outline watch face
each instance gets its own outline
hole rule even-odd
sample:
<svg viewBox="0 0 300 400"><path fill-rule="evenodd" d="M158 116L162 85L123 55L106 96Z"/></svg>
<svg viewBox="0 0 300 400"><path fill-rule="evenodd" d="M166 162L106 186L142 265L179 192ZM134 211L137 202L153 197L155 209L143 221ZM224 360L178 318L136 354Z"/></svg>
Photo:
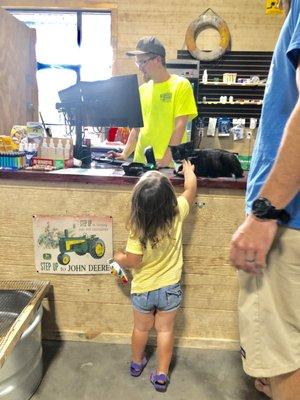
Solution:
<svg viewBox="0 0 300 400"><path fill-rule="evenodd" d="M267 215L269 210L270 210L271 205L267 199L263 199L259 198L255 200L252 205L252 210L254 214L255 215L259 217L263 217Z"/></svg>
<svg viewBox="0 0 300 400"><path fill-rule="evenodd" d="M285 223L289 222L290 218L289 214L286 210L282 209L275 209L275 208L268 199L261 197L262 198L257 198L252 204L252 212L257 218L266 219L272 219L280 221L284 223Z"/></svg>

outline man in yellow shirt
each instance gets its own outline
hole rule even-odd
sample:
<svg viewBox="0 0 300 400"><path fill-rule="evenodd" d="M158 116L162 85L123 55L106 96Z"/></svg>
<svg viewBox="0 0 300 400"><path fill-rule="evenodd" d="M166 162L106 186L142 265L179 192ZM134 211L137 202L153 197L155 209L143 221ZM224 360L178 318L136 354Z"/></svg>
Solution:
<svg viewBox="0 0 300 400"><path fill-rule="evenodd" d="M197 109L191 84L186 78L175 75L170 75L166 68L165 59L166 52L164 47L158 39L150 35L139 40L135 50L127 53L130 56L135 56L135 61L137 66L143 75L145 83L140 86L140 94L144 126L142 129L133 128L130 133L127 143L122 153L116 156L120 159L127 159L134 150L134 161L144 163L146 162L144 154L145 148L149 146L153 147L155 157L159 168L165 167L169 166L172 161L169 145L177 145L187 141L186 124L197 116Z"/></svg>

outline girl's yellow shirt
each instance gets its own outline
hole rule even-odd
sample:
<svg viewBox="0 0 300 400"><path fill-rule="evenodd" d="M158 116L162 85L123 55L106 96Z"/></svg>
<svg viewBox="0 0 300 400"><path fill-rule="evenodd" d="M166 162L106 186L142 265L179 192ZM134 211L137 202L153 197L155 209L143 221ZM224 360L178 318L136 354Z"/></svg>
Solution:
<svg viewBox="0 0 300 400"><path fill-rule="evenodd" d="M182 224L189 212L189 204L187 200L184 196L177 197L179 213L176 216L174 221L173 228L170 233L170 237L166 237L160 241L156 247L152 249L151 245L147 243L146 249L143 249L141 242L131 236L128 239L125 251L143 256L141 267L137 270L133 270L133 278L131 286L131 293L141 293L146 292L177 283L181 278L183 264L182 247Z"/></svg>

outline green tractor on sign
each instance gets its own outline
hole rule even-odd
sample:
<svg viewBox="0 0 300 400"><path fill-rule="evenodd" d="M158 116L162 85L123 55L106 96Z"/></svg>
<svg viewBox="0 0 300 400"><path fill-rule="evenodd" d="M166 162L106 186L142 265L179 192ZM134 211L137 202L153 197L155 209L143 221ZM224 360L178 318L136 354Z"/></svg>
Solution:
<svg viewBox="0 0 300 400"><path fill-rule="evenodd" d="M65 236L59 238L59 249L60 253L57 258L58 262L63 265L67 265L70 261L70 256L66 253L70 252L74 252L78 255L84 255L88 253L94 258L97 259L101 258L105 253L105 245L103 241L94 235L88 236L84 235L80 237L69 237L67 228L64 230Z"/></svg>

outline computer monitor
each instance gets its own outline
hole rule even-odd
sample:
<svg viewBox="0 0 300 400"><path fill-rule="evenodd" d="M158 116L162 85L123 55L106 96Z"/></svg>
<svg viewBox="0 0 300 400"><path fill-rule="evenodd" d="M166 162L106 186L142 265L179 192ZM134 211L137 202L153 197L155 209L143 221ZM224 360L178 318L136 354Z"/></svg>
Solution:
<svg viewBox="0 0 300 400"><path fill-rule="evenodd" d="M107 127L111 126L134 127L138 128L143 126L143 120L138 85L137 75L124 75L110 78L106 80L91 82L80 82L70 87L58 92L61 102L55 106L60 110L67 114L70 126L76 126L76 134L75 157L82 160L88 158L82 146L82 126Z"/></svg>
<svg viewBox="0 0 300 400"><path fill-rule="evenodd" d="M96 126L94 127L114 126L143 127L143 122L137 76L135 75L124 75L110 78L106 80L91 82L80 82L70 87L59 92L60 102L57 107L62 109L67 113L69 117L70 124L75 126L79 124L83 126Z"/></svg>

